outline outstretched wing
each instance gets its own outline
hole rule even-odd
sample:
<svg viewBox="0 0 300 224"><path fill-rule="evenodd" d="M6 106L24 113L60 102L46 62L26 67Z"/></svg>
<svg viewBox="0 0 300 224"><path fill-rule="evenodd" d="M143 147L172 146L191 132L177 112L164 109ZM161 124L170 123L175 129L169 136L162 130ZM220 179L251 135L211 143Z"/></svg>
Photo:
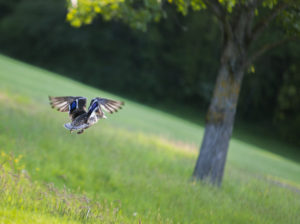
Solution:
<svg viewBox="0 0 300 224"><path fill-rule="evenodd" d="M76 97L71 96L53 97L49 96L50 104L53 107L51 108L56 108L58 111L63 112L69 112L70 117L73 119L79 115L85 113L86 111L86 98L78 96Z"/></svg>
<svg viewBox="0 0 300 224"><path fill-rule="evenodd" d="M90 114L93 112L95 112L98 118L103 118L104 116L102 109L107 112L111 113L116 112L123 107L121 106L124 105L124 102L111 100L109 99L102 98L96 97L98 98L95 98L91 101L88 112Z"/></svg>

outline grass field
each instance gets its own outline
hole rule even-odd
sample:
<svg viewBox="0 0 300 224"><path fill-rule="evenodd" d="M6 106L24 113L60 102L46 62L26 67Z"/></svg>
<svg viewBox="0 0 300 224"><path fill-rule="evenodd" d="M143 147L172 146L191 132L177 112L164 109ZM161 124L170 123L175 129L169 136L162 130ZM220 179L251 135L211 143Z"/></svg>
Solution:
<svg viewBox="0 0 300 224"><path fill-rule="evenodd" d="M28 65L0 55L0 182L0 223L158 223L300 223L300 163L289 160L250 143L232 138L222 188L216 189L204 183L195 183L190 180L204 128L176 117L87 86L41 69ZM89 129L82 135L71 134L61 126L69 119L66 114L50 109L48 95L81 95L89 97L101 96L125 101L124 109ZM278 148L277 142L266 140L266 146ZM282 150L293 151L290 147L280 143Z"/></svg>

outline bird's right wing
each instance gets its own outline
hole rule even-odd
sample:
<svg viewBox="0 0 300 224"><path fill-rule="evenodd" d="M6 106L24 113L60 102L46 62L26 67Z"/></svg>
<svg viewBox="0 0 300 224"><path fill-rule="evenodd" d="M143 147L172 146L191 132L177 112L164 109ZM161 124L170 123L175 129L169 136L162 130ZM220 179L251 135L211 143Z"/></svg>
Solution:
<svg viewBox="0 0 300 224"><path fill-rule="evenodd" d="M102 109L107 112L111 113L116 112L120 109L121 109L124 104L124 102L112 100L104 98L96 97L91 102L88 111L91 115L92 112L95 112L98 118L102 118L104 117L104 113L102 110Z"/></svg>

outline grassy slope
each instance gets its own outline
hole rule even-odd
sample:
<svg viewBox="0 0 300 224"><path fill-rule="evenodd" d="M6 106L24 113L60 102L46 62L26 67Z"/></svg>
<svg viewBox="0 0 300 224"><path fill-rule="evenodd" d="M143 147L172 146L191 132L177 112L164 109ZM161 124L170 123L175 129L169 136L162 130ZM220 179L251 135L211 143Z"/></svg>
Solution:
<svg viewBox="0 0 300 224"><path fill-rule="evenodd" d="M10 153L1 152L0 161L0 190L0 223L8 224L9 223L82 223L87 221L90 223L98 223L102 221L101 223L121 223L130 221L123 216L119 212L120 203L112 203L110 204L104 201L98 202L91 200L84 195L75 194L65 187L61 189L56 188L52 183L46 184L41 184L37 181L33 181L24 169L24 165L21 161L21 156L16 157ZM159 224L161 220L157 220Z"/></svg>
<svg viewBox="0 0 300 224"><path fill-rule="evenodd" d="M117 99L121 98L81 84L37 68L0 56L0 151L11 152L17 155L22 154L24 163L33 180L52 182L61 187L65 185L77 192L84 192L91 198L101 201L106 200L111 201L120 200L122 204L121 212L131 223L138 218L145 223L157 223L160 215L165 222L168 218L174 222L197 223L227 223L252 221L252 223L299 223L300 197L299 189L300 183L300 165L266 151L261 148L233 139L231 142L222 190L212 189L208 186L191 182L189 180L197 154L197 147L204 128L178 118L126 100L125 108L119 113L91 128L83 136L71 135L61 126L67 119L67 115L50 109L47 95L83 95L88 97L103 96ZM41 214L38 209L35 214Z"/></svg>

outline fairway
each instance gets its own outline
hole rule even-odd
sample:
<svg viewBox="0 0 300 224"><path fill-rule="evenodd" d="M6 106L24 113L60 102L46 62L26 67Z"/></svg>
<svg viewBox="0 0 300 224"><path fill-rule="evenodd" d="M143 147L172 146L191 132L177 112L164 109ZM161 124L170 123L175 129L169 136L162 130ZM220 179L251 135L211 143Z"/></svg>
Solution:
<svg viewBox="0 0 300 224"><path fill-rule="evenodd" d="M102 219L104 223L116 222L137 223L204 223L300 223L300 164L282 157L250 143L235 139L231 141L222 189L213 188L206 184L192 182L190 178L193 170L204 129L199 125L123 98L82 84L64 77L0 55L0 152L3 158L11 153L16 157L21 156L20 162L33 181L42 188L46 183L53 183L60 191L65 187L75 194L86 194L89 199L103 203L118 203L118 219ZM121 111L113 115L108 115L108 120L102 120L96 125L85 131L83 135L70 134L62 125L68 121L67 113L60 113L50 108L48 100L48 95L53 96L73 95L84 96L90 99L97 96L125 101L125 106ZM53 219L53 223L74 223L79 222L72 212L68 217L39 207L32 209L32 203L24 203L21 211L6 198L6 202L0 203L2 222L15 219L13 214L20 212L20 217L14 221L20 224L23 216L28 220L32 213L34 223L39 223L38 214ZM106 213L107 217L116 214Z"/></svg>

